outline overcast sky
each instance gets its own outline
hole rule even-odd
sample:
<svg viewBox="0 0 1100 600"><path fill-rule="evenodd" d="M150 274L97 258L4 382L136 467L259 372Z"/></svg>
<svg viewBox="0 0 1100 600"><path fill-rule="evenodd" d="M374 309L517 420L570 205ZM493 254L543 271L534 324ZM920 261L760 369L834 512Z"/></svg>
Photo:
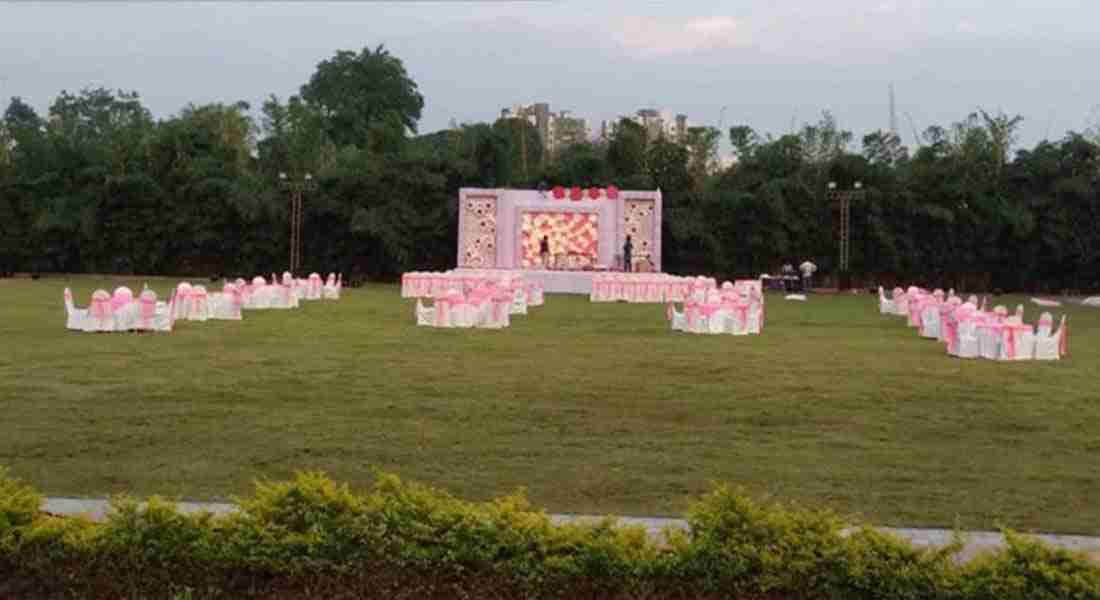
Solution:
<svg viewBox="0 0 1100 600"><path fill-rule="evenodd" d="M246 100L257 106L267 94L291 95L307 80L317 62L339 50L384 44L403 61L427 100L419 131L445 129L451 119L463 122L494 120L503 106L546 100L553 110L568 109L594 123L649 105L687 115L694 124L747 124L763 132L781 133L828 110L858 136L889 125L888 83L895 83L900 133L911 144L911 123L918 129L959 120L979 106L1025 116L1020 142L1029 145L1048 135L1053 139L1100 119L1100 1L1091 0L792 0L715 2L680 0L655 4L639 2L333 3L0 3L0 99L19 95L43 112L60 90L96 86L137 90L157 117L174 114L186 103Z"/></svg>

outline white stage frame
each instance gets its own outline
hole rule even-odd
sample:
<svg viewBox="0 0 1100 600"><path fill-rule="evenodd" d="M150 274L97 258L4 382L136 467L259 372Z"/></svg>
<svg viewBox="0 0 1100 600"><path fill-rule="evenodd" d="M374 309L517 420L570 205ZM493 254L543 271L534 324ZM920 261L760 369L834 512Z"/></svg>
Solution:
<svg viewBox="0 0 1100 600"><path fill-rule="evenodd" d="M619 191L617 199L609 199L604 192L596 199L590 198L586 189L582 200L573 201L568 196L556 199L551 191L523 190L500 188L462 188L459 193L458 252L458 268L491 268L514 269L551 283L545 290L552 293L560 287L562 292L587 293L591 288L591 271L566 271L535 269L523 269L522 232L523 214L527 212L594 213L598 215L598 238L597 265L600 270L610 270L625 241L626 229L624 205L632 201L652 203L652 210L648 216L651 235L649 257L655 272L661 272L662 242L661 238L662 200L661 191ZM492 206L492 220L469 209L468 201L478 203L478 207ZM471 259L467 251L471 249L471 232L480 233L482 243L475 248L478 253ZM641 241L634 237L635 256L641 256ZM491 246L485 239L492 239Z"/></svg>

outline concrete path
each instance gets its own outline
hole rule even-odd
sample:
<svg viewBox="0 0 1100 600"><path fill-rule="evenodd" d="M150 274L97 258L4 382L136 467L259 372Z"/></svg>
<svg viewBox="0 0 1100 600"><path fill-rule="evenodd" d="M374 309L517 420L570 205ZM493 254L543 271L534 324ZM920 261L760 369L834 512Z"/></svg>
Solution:
<svg viewBox="0 0 1100 600"><path fill-rule="evenodd" d="M59 515L69 515L86 514L96 519L103 519L109 510L109 502L105 500L64 498L47 498L43 509L47 512ZM884 527L879 529L891 533L908 540L917 547L942 547L951 543L954 531L941 529L892 528ZM1034 536L1053 546L1076 552L1086 553L1095 559L1100 559L1100 537L1072 535L1038 534ZM959 556L960 560L967 560L986 550L994 549L1004 544L1004 536L996 532L965 532L965 546ZM666 518L618 517L619 523L626 525L643 526L651 536L657 537L664 528L686 528L688 523L684 519ZM178 507L182 512L189 513L204 511L225 515L237 509L235 505L226 503L178 502ZM556 523L595 521L602 517L579 515L556 515L551 515L551 520Z"/></svg>

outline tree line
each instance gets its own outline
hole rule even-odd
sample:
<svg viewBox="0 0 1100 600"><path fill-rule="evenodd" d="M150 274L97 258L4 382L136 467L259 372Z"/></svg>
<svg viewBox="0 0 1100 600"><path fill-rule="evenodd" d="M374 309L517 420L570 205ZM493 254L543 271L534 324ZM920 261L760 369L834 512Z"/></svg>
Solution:
<svg viewBox="0 0 1100 600"><path fill-rule="evenodd" d="M876 131L857 141L828 114L783 136L766 134L741 124L723 132L711 127L693 127L681 136L657 134L630 120L621 120L606 137L546 151L534 126L521 118L460 125L422 136L416 132L425 101L400 59L382 47L337 52L321 63L295 96L266 98L256 119L249 103L188 105L169 118L155 119L136 93L98 88L60 93L44 116L15 96L0 121L0 273L96 272L233 276L284 270L288 255L288 194L278 174L300 181L309 172L317 186L305 196L303 268L308 271L341 270L353 278L389 279L407 270L443 269L455 266L459 187L617 186L622 189L662 189L664 200L664 267L671 272L741 277L776 271L783 262L814 260L826 276L837 276L838 209L827 189L830 181L843 191L862 185L851 205L851 276L860 284L907 282L983 290L1096 290L1100 280L1100 131L1086 131L1017 149L1018 117L979 110L950 125L929 127L909 149L894 132ZM718 146L727 135L737 158L730 166L718 163Z"/></svg>

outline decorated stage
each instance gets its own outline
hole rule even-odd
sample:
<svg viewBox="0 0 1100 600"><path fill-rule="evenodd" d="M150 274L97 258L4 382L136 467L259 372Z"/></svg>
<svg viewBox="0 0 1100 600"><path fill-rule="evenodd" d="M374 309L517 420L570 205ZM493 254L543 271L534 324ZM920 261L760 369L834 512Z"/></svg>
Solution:
<svg viewBox="0 0 1100 600"><path fill-rule="evenodd" d="M498 269L520 271L528 281L543 283L545 292L584 294L591 293L593 277L600 272L624 270L624 246L628 235L632 246L632 270L661 271L661 191L621 191L615 188L558 188L551 190L530 190L462 188L459 197L458 269ZM547 255L540 252L543 243L548 247Z"/></svg>

